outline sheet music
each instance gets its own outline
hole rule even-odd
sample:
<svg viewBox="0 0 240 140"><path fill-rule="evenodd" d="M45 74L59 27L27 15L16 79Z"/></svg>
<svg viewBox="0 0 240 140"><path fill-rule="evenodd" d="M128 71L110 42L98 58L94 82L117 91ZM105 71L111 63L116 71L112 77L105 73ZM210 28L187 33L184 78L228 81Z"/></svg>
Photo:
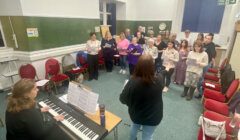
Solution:
<svg viewBox="0 0 240 140"><path fill-rule="evenodd" d="M40 80L36 82L36 85L39 86L43 86L48 82L50 81L46 79L42 80Z"/></svg>
<svg viewBox="0 0 240 140"><path fill-rule="evenodd" d="M96 113L96 108L98 100L99 95L81 87L81 88L76 84L70 82L69 85L67 97L68 103L69 103L77 107L83 111L87 113L94 114Z"/></svg>
<svg viewBox="0 0 240 140"><path fill-rule="evenodd" d="M197 66L197 60L196 59L188 58L188 65Z"/></svg>

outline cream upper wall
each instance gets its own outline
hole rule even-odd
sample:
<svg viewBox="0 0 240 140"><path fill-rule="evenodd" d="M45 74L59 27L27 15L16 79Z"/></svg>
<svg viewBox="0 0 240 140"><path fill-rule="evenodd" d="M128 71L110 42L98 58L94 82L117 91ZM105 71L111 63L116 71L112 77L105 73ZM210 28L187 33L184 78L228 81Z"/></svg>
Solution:
<svg viewBox="0 0 240 140"><path fill-rule="evenodd" d="M67 17L72 18L70 17L83 18L99 19L99 0L21 0L23 15L28 16L35 16L54 17Z"/></svg>
<svg viewBox="0 0 240 140"><path fill-rule="evenodd" d="M21 4L19 0L0 0L0 16L9 16L7 15L14 16L18 16L22 15L22 13Z"/></svg>
<svg viewBox="0 0 240 140"><path fill-rule="evenodd" d="M122 3L117 3L117 19L120 20L173 20L176 12L176 10L169 10L169 7L176 7L178 3L178 0L153 0L149 1L143 0L128 0L130 1L126 1L126 5L125 5ZM174 9L176 8L171 8Z"/></svg>

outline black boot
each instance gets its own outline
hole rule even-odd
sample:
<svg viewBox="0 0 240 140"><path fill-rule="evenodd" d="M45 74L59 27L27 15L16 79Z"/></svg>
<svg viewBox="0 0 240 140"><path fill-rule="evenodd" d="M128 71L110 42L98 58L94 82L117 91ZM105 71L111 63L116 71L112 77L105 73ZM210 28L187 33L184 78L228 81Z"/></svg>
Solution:
<svg viewBox="0 0 240 140"><path fill-rule="evenodd" d="M187 95L189 88L189 87L184 86L184 90L182 94L181 93L181 97L185 97Z"/></svg>
<svg viewBox="0 0 240 140"><path fill-rule="evenodd" d="M196 88L194 87L190 87L190 90L187 96L186 100L188 100L188 101L192 99L194 92Z"/></svg>

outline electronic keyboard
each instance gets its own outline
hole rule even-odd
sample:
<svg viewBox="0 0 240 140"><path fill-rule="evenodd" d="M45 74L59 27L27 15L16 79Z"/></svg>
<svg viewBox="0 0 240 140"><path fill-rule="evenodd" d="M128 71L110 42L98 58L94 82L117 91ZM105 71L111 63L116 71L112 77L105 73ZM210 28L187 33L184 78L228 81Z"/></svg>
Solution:
<svg viewBox="0 0 240 140"><path fill-rule="evenodd" d="M50 107L49 111L48 112L54 117L58 115L62 115L64 116L64 120L62 121L58 121L61 123L57 123L64 126L64 128L68 128L65 131L67 130L71 132L70 133L74 135L74 138L78 139L87 140L98 140L104 138L107 134L108 133L106 129L88 118L81 112L67 104L62 101L55 96L50 96L48 99L40 101L38 104L42 107Z"/></svg>

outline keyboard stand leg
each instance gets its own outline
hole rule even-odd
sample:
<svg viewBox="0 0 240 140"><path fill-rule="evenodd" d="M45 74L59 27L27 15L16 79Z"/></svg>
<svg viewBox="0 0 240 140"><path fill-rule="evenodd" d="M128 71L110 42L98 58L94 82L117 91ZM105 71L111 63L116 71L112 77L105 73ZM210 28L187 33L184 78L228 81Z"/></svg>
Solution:
<svg viewBox="0 0 240 140"><path fill-rule="evenodd" d="M118 128L117 125L114 129L114 140L118 140Z"/></svg>

